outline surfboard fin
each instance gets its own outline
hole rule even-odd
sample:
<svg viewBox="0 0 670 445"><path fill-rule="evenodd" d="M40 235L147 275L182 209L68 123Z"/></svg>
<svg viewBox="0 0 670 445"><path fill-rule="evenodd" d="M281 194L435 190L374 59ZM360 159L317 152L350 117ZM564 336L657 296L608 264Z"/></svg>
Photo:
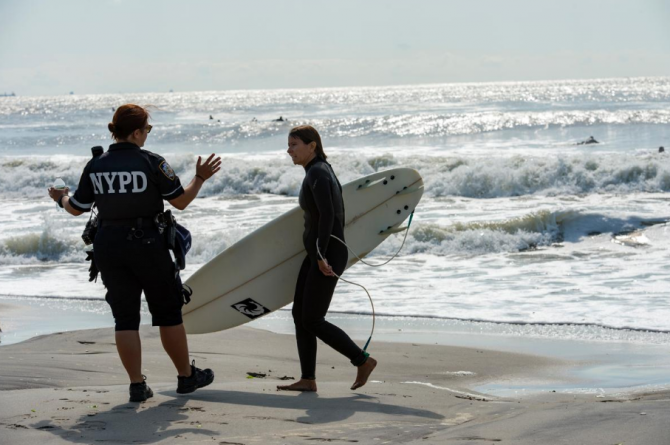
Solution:
<svg viewBox="0 0 670 445"><path fill-rule="evenodd" d="M423 183L419 184L417 184L413 186L405 188L404 189L397 192L396 195L400 195L411 194L423 189L424 187Z"/></svg>
<svg viewBox="0 0 670 445"><path fill-rule="evenodd" d="M404 226L402 227L398 227L380 231L379 234L380 235L384 235L397 233L402 232L408 229L408 226Z"/></svg>

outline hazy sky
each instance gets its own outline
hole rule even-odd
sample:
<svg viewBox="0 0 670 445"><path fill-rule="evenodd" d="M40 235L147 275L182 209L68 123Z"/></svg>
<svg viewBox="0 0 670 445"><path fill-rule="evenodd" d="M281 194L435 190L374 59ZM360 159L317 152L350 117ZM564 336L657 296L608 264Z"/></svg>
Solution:
<svg viewBox="0 0 670 445"><path fill-rule="evenodd" d="M251 0L240 1L208 0L0 0L0 93L13 91L21 95L169 91L314 87L638 76L670 76L670 0L473 0L333 1Z"/></svg>

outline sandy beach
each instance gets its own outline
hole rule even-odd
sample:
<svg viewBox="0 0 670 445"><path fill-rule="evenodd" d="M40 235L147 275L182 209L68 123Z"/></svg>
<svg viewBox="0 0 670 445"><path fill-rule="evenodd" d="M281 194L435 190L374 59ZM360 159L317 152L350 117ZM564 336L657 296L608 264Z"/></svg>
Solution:
<svg viewBox="0 0 670 445"><path fill-rule="evenodd" d="M493 397L470 389L484 383L537 380L560 385L571 362L537 356L498 352L486 349L385 342L375 342L371 351L380 363L370 382L356 393L348 390L355 374L348 362L321 344L317 372L319 392L310 394L278 392L274 389L285 378L300 376L293 337L245 327L222 332L191 337L191 353L199 367L210 367L217 373L214 384L189 396L177 396L175 373L160 345L157 329L143 326L144 372L156 395L143 404L128 403L126 376L117 358L112 328L85 330L48 335L0 348L0 444L51 443L164 443L265 444L337 442L343 443L554 444L630 444L661 445L670 443L667 419L670 414L670 392L620 394L603 396L550 393L521 398ZM249 371L266 377L249 378Z"/></svg>

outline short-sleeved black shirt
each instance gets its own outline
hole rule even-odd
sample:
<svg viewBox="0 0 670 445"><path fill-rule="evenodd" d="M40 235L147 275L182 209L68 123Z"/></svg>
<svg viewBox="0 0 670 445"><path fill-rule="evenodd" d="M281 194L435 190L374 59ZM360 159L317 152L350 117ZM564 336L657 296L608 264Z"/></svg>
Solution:
<svg viewBox="0 0 670 445"><path fill-rule="evenodd" d="M184 190L179 179L167 162L161 156L140 148L132 143L123 142L110 145L108 151L90 161L85 167L76 191L69 201L72 207L80 211L89 211L95 202L100 220L114 220L144 217L151 218L164 210L164 200L171 200L183 194Z"/></svg>

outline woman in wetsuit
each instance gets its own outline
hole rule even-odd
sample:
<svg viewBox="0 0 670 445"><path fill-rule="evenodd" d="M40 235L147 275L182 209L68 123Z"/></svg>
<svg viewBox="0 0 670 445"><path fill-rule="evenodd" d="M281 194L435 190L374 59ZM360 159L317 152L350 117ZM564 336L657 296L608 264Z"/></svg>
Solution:
<svg viewBox="0 0 670 445"><path fill-rule="evenodd" d="M352 341L346 333L325 319L338 279L345 269L348 258L347 246L331 238L331 234L344 240L345 213L341 186L326 158L318 132L312 126L298 126L290 131L288 139L288 152L294 164L303 166L306 173L299 195L299 203L304 212L305 226L303 236L303 241L307 254L302 264L297 280L292 313L296 329L296 336L301 368L301 379L292 385L278 386L278 390L317 391L315 376L317 338L345 356L358 368L357 377L351 389L357 389L366 383L377 362Z"/></svg>

